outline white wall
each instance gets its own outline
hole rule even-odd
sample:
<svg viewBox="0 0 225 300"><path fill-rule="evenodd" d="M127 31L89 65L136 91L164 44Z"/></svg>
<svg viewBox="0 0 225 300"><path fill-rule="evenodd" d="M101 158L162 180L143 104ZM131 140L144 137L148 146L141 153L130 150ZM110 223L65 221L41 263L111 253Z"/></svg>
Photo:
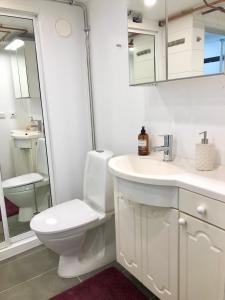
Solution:
<svg viewBox="0 0 225 300"><path fill-rule="evenodd" d="M49 121L51 136L53 160L57 202L62 202L73 198L82 196L82 180L85 157L90 145L89 131L88 110L87 85L86 79L84 41L83 26L83 17L80 9L65 5L52 3L47 1L23 0L16 0L12 1L2 0L0 3L0 7L35 12L39 14L38 19L41 43L48 110ZM70 22L72 29L72 35L68 38L63 38L58 36L55 30L55 23L57 19L65 19Z"/></svg>
<svg viewBox="0 0 225 300"><path fill-rule="evenodd" d="M215 143L218 153L218 161L225 165L225 80L224 76L211 78L185 80L160 84L156 87L128 87L129 74L127 48L127 29L125 1L119 0L110 1L100 0L90 0L90 11L92 34L92 44L94 83L94 93L96 105L98 146L102 148L109 148L117 154L137 152L137 136L142 124L147 124L152 134L152 144L161 143L157 135L170 133L174 134L176 151L177 155L188 158L194 158L194 151L195 143L200 140L198 133L204 130L209 131L209 139ZM117 48L115 44L121 44L122 48Z"/></svg>

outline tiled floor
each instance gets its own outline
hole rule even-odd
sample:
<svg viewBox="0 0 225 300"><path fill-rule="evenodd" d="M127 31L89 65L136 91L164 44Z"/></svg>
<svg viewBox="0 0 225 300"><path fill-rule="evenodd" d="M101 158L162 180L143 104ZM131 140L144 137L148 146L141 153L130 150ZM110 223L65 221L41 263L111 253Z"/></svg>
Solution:
<svg viewBox="0 0 225 300"><path fill-rule="evenodd" d="M42 246L39 247L0 263L0 300L47 300L51 297L87 279L108 266L77 278L69 279L63 279L57 276L57 272L58 256L51 251ZM127 278L133 282L149 299L157 300L157 298L151 293L139 282L131 275L127 272L118 264L115 262L109 265L114 266L124 273Z"/></svg>

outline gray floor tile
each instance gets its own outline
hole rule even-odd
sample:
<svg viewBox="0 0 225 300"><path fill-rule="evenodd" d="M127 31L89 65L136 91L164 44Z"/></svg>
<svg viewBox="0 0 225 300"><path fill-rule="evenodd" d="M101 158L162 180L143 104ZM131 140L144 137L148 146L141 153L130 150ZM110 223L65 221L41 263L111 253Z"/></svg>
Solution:
<svg viewBox="0 0 225 300"><path fill-rule="evenodd" d="M1 266L15 261L28 256L29 255L33 255L33 254L38 252L44 249L45 249L47 248L43 245L40 245L40 246L33 248L20 254L14 256L5 260L1 261L0 262L0 269L1 267Z"/></svg>
<svg viewBox="0 0 225 300"><path fill-rule="evenodd" d="M3 291L7 289L25 281L41 274L58 266L58 256L51 251L47 249L40 250L42 251L35 252L31 255L25 256L20 259L10 262L12 263L4 264L0 267L0 291Z"/></svg>
<svg viewBox="0 0 225 300"><path fill-rule="evenodd" d="M60 278L57 274L57 268L44 274L27 281L4 292L0 292L0 300L47 300L51 297L56 295L69 288L79 283L79 280L76 278L70 279L66 279Z"/></svg>

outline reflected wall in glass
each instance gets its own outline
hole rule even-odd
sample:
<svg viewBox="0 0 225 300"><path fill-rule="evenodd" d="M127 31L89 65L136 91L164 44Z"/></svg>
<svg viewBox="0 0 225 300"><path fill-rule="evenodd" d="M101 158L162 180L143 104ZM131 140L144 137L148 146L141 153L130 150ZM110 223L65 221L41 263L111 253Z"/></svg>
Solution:
<svg viewBox="0 0 225 300"><path fill-rule="evenodd" d="M208 75L224 73L224 57L225 49L224 45L225 37L225 1L217 4L214 9L205 5L204 1L198 0L186 1L182 1L178 4L178 0L169 0L168 3L168 79L173 79ZM219 7L223 7L224 11L216 9Z"/></svg>
<svg viewBox="0 0 225 300"><path fill-rule="evenodd" d="M0 138L1 142L0 153L0 162L5 205L9 228L10 238L30 230L29 223L33 215L48 208L51 204L51 196L46 147L40 91L38 69L34 31L33 26L33 21L29 19L4 16L0 16L1 31L0 34L0 107L1 115Z"/></svg>
<svg viewBox="0 0 225 300"><path fill-rule="evenodd" d="M166 80L166 38L165 40L166 32L166 26L161 26L160 21L166 19L166 11L165 0L157 1L155 5L147 9L144 4L144 1L140 1L130 0L128 6L128 42L129 56L130 78L130 85L149 83Z"/></svg>

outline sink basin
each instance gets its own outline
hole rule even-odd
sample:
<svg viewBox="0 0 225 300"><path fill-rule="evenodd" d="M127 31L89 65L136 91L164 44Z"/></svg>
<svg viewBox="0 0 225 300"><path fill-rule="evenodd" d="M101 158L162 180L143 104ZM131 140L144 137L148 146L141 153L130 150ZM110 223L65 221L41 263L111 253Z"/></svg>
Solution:
<svg viewBox="0 0 225 300"><path fill-rule="evenodd" d="M195 163L194 161L181 158L177 158L172 162L162 162L162 157L154 154L149 156L143 157L136 155L126 155L112 158L109 162L109 170L114 175L117 188L119 192L126 189L125 193L127 193L132 198L136 190L142 191L146 190L146 194L159 195L164 191L168 194L165 189L169 190L169 188L182 188L225 202L225 166L217 166L214 171L203 172L195 170ZM139 196L135 197L135 202L139 201ZM149 203L152 201L146 200L145 203ZM164 199L167 197L165 193ZM155 203L159 203L158 199ZM168 202L165 206L170 204Z"/></svg>
<svg viewBox="0 0 225 300"><path fill-rule="evenodd" d="M178 189L176 186L176 176L184 171L175 165L154 159L149 156L145 157L141 157L136 155L127 155L113 158L109 162L109 168L115 177L115 189L118 195L122 195L122 197L129 200L140 204L161 207L171 207L178 208Z"/></svg>
<svg viewBox="0 0 225 300"><path fill-rule="evenodd" d="M41 133L38 131L34 131L18 130L12 130L11 132L11 136L15 139L35 139L41 137Z"/></svg>
<svg viewBox="0 0 225 300"><path fill-rule="evenodd" d="M121 178L133 181L145 183L156 183L152 181L160 181L164 186L165 180L174 180L176 175L184 173L182 169L171 163L165 162L149 157L142 157L135 155L126 155L124 156L116 157L110 160L109 167L112 173L117 176Z"/></svg>
<svg viewBox="0 0 225 300"><path fill-rule="evenodd" d="M32 141L42 136L42 133L38 131L34 131L18 130L12 130L11 133L11 137L13 138L15 147L16 147L20 149L32 149Z"/></svg>

